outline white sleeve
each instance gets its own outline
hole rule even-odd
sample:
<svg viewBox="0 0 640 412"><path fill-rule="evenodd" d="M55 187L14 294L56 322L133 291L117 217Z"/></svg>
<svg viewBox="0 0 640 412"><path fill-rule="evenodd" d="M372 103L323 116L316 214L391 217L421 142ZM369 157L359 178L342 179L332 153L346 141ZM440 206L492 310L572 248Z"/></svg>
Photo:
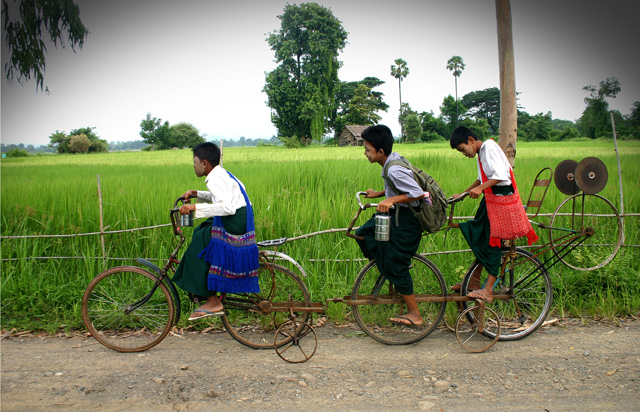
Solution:
<svg viewBox="0 0 640 412"><path fill-rule="evenodd" d="M484 150L479 155L486 176L488 180L495 179L504 182L505 185L511 184L510 173L510 165L506 156L498 144L492 141L486 141L484 145ZM479 176L479 180L482 181L481 176Z"/></svg>

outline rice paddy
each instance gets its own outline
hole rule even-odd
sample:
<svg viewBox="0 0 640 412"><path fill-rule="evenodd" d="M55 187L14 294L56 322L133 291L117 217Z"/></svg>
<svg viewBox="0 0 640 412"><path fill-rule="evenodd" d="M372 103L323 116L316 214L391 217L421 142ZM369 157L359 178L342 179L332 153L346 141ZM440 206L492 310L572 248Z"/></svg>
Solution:
<svg viewBox="0 0 640 412"><path fill-rule="evenodd" d="M169 210L176 198L189 189L204 189L204 182L193 174L191 151L187 150L46 156L1 160L1 236L52 235L100 232L100 205L98 191L98 175L100 180L104 231L114 231L169 224ZM295 237L323 230L346 228L357 210L355 194L358 190L382 189L381 168L366 161L361 147L312 147L301 149L274 147L233 148L224 149L223 165L244 183L254 206L257 240ZM93 277L106 268L118 265L134 265L137 257L156 259L160 266L173 248L173 236L170 227L163 226L145 230L105 235L104 255L100 235L36 238L3 238L1 256L2 328L53 330L82 328L80 302L83 291ZM550 270L555 288L554 312L557 316L614 318L638 313L640 306L639 254L637 247L623 247L611 264L591 272L581 272L559 265ZM357 273L365 263L354 241L338 231L289 242L278 248L301 263L308 275L305 281L314 302L349 294ZM515 172L521 197L526 203L535 175L545 167L554 167L564 159L580 160L592 156L600 158L608 168L608 184L601 193L620 210L620 202L616 155L612 141L574 141L570 142L518 143ZM464 158L445 143L431 144L396 144L393 149L434 176L448 195L464 191L476 177L476 161ZM640 212L640 142L619 142L625 213ZM469 252L429 255L440 268L449 284L459 281L473 259ZM465 240L452 230L445 239L443 232L423 237L420 253L432 253L466 249ZM566 197L551 184L540 213L551 214ZM639 217L627 217L625 221L626 245L638 245ZM338 323L349 319L348 309L343 305L329 304L328 317ZM455 209L458 216L473 216L478 201L466 200ZM191 304L185 297L183 304L187 313ZM363 213L358 225L371 215Z"/></svg>

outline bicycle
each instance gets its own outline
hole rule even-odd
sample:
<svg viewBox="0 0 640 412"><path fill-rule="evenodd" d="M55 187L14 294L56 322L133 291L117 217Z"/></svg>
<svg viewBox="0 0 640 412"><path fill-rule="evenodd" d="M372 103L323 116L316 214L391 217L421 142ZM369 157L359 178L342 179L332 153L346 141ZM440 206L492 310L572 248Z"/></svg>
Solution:
<svg viewBox="0 0 640 412"><path fill-rule="evenodd" d="M503 257L491 307L487 307L483 301L466 297L468 292L482 287L486 280L486 273L478 275L480 263L474 260L463 278L460 292L449 295L442 273L434 263L424 256L417 254L413 256L410 271L416 292L415 296L424 321L421 326L415 327L393 323L390 319L407 313L402 297L377 269L375 260L369 261L357 276L350 296L330 299L335 302L342 302L351 306L354 317L359 326L368 336L382 343L392 345L411 344L425 338L436 329L444 317L447 302L457 302L460 313L457 318L454 330L458 340L464 348L473 352L480 352L490 348L497 340L505 341L521 339L536 331L543 323L550 311L553 297L553 289L548 269L560 261L565 262L570 253L594 235L595 229L584 226L584 209L580 209L580 213L572 213L580 216L581 226L566 228L542 225L545 229L569 232L568 236L554 239L535 254L516 246L515 242L505 242L502 251ZM347 230L346 236L358 239L351 231L361 212L378 204L363 204L360 198L367 192L357 192L356 197L359 207ZM466 197L467 193L450 200L449 226L452 226L455 204ZM537 257L548 251L553 252L551 257L543 262ZM551 222L558 221L556 217L566 201L557 209ZM470 301L475 301L476 306L469 306Z"/></svg>
<svg viewBox="0 0 640 412"><path fill-rule="evenodd" d="M561 202L552 215L550 225L532 220L537 217L552 177L543 176L552 170L544 167L536 177L525 207L531 222L548 233L549 242L532 248L532 252L516 247L514 242L505 242L499 278L494 289L494 301L492 307L500 318L501 330L497 337L503 341L516 340L526 337L541 327L550 311L553 297L553 290L548 270L560 262L576 270L591 270L603 267L614 258L622 242L622 221L616 209L610 201L597 194L606 184L606 166L597 158L587 158L579 163L572 161L561 162L552 174L558 190L571 196ZM482 287L486 281L486 273L478 277L479 264L476 260L464 275L459 295L464 296L470 291ZM458 199L451 199L449 222L451 226L456 201L464 199L463 195ZM543 188L542 197L533 200L535 188ZM468 301L460 301L459 311L467 310ZM485 334L491 337L494 333L488 330ZM466 318L473 319L468 312ZM565 234L555 236L559 232Z"/></svg>
<svg viewBox="0 0 640 412"><path fill-rule="evenodd" d="M178 203L186 200L180 196L170 210L171 226L178 243L162 268L142 258L138 258L137 262L146 268L135 266L118 266L102 272L92 280L83 294L82 303L82 318L87 329L96 340L108 348L122 352L139 352L152 348L163 340L182 316L180 296L171 279L179 262L178 253L185 241L180 218ZM254 294L222 294L221 299L225 308L225 314L221 317L222 323L229 334L237 341L248 347L260 349L277 349L279 354L290 347L299 345L298 337L313 332L307 321L311 313L325 310L318 304L311 304L308 290L298 275L288 268L274 262L287 261L297 268L305 278L306 274L300 264L286 254L272 250L260 250L260 261L258 274L261 293ZM287 238L258 242L260 248L280 246ZM189 296L197 303L199 297Z"/></svg>

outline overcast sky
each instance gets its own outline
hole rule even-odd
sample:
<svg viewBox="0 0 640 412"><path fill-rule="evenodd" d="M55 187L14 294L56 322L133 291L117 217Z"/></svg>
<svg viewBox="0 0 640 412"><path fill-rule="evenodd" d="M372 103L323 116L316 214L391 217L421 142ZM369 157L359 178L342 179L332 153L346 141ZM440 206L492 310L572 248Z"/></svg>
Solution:
<svg viewBox="0 0 640 412"><path fill-rule="evenodd" d="M82 20L91 32L82 50L48 48L45 82L51 94L37 92L34 80L21 85L2 82L2 143L48 144L51 133L93 126L97 135L108 141L140 140L140 122L148 113L174 124L188 121L209 138L268 138L276 134L263 91L265 74L275 68L274 56L265 39L268 33L278 30L286 1L276 0L181 0L78 0ZM343 64L338 77L343 81L355 81L371 75L387 82L378 88L390 107L380 120L399 135L397 119L399 104L397 80L390 75L390 67L398 57L407 60L410 73L402 84L402 98L414 110L438 113L444 96L454 93L454 77L446 68L447 59L459 54L467 65L458 81L458 95L499 85L495 0L320 0L319 4L330 8L349 34L347 46L339 57ZM585 108L583 87L615 76L621 82L622 92L610 102L612 108L628 115L634 101L640 101L639 32L640 0L511 0L516 78L520 106L530 114L552 111L553 117L575 121ZM6 48L3 41L2 66L6 61Z"/></svg>

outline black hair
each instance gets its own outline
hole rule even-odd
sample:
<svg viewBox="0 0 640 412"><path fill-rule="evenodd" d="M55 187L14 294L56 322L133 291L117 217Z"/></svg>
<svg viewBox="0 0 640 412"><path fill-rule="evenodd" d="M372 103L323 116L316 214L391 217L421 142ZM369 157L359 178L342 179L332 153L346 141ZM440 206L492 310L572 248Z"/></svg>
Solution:
<svg viewBox="0 0 640 412"><path fill-rule="evenodd" d="M387 126L383 125L376 125L367 127L361 134L362 139L368 142L373 146L376 151L382 149L385 155L387 156L391 154L393 145L393 136L391 130Z"/></svg>
<svg viewBox="0 0 640 412"><path fill-rule="evenodd" d="M219 148L216 144L210 142L206 142L195 145L192 150L194 155L201 160L206 160L210 163L212 167L218 166L220 162L221 152Z"/></svg>
<svg viewBox="0 0 640 412"><path fill-rule="evenodd" d="M458 126L453 132L450 138L450 142L451 148L456 149L460 144L464 144L468 143L468 137L472 137L476 140L482 140L475 135L473 131L468 128L463 126Z"/></svg>

